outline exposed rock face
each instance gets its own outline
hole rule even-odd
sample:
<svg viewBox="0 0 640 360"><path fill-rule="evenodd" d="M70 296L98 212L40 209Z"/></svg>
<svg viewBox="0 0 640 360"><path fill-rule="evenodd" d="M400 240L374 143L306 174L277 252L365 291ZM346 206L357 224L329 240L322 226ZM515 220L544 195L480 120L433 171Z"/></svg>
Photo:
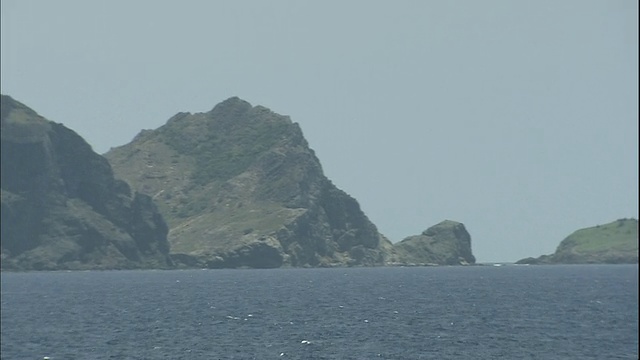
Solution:
<svg viewBox="0 0 640 360"><path fill-rule="evenodd" d="M138 193L132 195L129 187L124 181L116 180L106 159L92 151L91 147L76 133L60 124L48 121L24 105L7 96L1 95L1 236L2 268L24 270L149 268L162 268L171 265L166 224L149 197Z"/></svg>
<svg viewBox="0 0 640 360"><path fill-rule="evenodd" d="M247 102L235 97L222 102L206 113L178 113L159 129L142 131L131 143L111 150L106 155L118 177L125 179L135 189L153 197L170 227L169 238L173 259L185 266L214 268L229 267L267 268L285 266L304 267L308 266L383 265L391 244L382 236L361 210L356 200L337 188L324 176L320 163L304 138L300 127L286 116L279 115L261 106L252 106Z"/></svg>
<svg viewBox="0 0 640 360"><path fill-rule="evenodd" d="M393 246L395 254L391 259L391 262L397 265L467 265L475 263L475 258L472 254L471 247L471 238L463 224L454 221L446 220L434 226L433 226L422 232L422 234L408 237Z"/></svg>
<svg viewBox="0 0 640 360"><path fill-rule="evenodd" d="M541 256L537 258L529 258L518 260L517 264L611 264L638 263L638 221L634 219L620 219L611 223L583 229L574 232L560 243L554 254Z"/></svg>

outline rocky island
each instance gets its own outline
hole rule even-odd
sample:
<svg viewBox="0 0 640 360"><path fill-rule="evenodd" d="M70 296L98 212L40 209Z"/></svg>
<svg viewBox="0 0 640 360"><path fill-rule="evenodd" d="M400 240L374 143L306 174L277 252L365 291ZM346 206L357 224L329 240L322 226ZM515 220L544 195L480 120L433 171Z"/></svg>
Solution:
<svg viewBox="0 0 640 360"><path fill-rule="evenodd" d="M112 165L117 176L129 182L133 188L154 198L170 227L169 238L173 260L183 265L213 268L242 266L262 268L286 266L304 267L359 266L379 266L391 264L442 264L473 263L468 233L465 245L447 245L455 236L438 235L413 240L417 247L431 248L431 252L410 253L403 244L397 249L377 229L360 208L357 201L334 185L323 173L320 162L308 145L298 124L262 106L255 106L233 96L205 113L178 113L159 129L142 131L131 143L111 150L105 155Z"/></svg>
<svg viewBox="0 0 640 360"><path fill-rule="evenodd" d="M332 183L323 173L319 160L307 143L298 124L262 106L254 106L234 96L203 113L178 113L158 129L141 131L130 143L110 150L104 157L94 153L86 142L70 129L45 119L27 107L7 96L2 96L2 269L24 270L156 268L241 268L437 265L465 265L474 263L469 234L461 223L445 221L394 245L381 234L361 209L357 201Z"/></svg>
<svg viewBox="0 0 640 360"><path fill-rule="evenodd" d="M2 95L0 104L1 140L1 269L30 270L161 268L171 267L166 224L149 196L131 191L126 182L115 179L110 166L106 159L92 151L91 147L77 134L63 125L46 120L31 109L7 96Z"/></svg>
<svg viewBox="0 0 640 360"><path fill-rule="evenodd" d="M392 246L379 232L362 211L356 200L335 186L324 175L319 161L307 143L298 124L262 106L254 106L234 96L205 113L178 113L159 129L143 131L131 143L111 150L105 155L112 165L117 176L129 182L134 189L153 197L168 223L172 257L182 266L215 268L230 267L268 268L286 266L302 267L370 265L385 265L385 255Z"/></svg>
<svg viewBox="0 0 640 360"><path fill-rule="evenodd" d="M410 265L469 265L475 263L475 258L472 254L471 249L471 238L463 224L455 221L446 220L429 228L418 235L408 237L398 243L394 244L394 254L390 257L389 264Z"/></svg>
<svg viewBox="0 0 640 360"><path fill-rule="evenodd" d="M554 254L541 256L537 258L526 258L518 261L517 264L622 264L627 263L631 264L638 263L638 219L620 219L607 224L578 230L571 234L560 243Z"/></svg>

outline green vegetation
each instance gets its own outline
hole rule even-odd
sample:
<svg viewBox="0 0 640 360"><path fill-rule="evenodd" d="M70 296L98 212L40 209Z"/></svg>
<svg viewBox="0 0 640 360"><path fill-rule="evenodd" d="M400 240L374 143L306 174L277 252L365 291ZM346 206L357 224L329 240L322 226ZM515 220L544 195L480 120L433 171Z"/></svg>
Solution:
<svg viewBox="0 0 640 360"><path fill-rule="evenodd" d="M284 130L287 124L281 124L259 123L240 128L228 137L214 137L212 141L205 143L196 153L196 170L193 175L195 182L202 184L214 179L225 180L234 177L248 168L257 158L261 154L276 144ZM242 141L250 140L246 144L240 145Z"/></svg>
<svg viewBox="0 0 640 360"><path fill-rule="evenodd" d="M177 120L160 130L166 144L172 147L181 154L195 157L196 166L192 176L194 182L201 185L212 181L219 180L225 181L243 172L263 153L275 145L287 132L287 128L292 125L282 117L268 112L266 118L256 119L251 110L243 113L237 118L229 119L223 114L198 114L185 121Z"/></svg>
<svg viewBox="0 0 640 360"><path fill-rule="evenodd" d="M537 258L520 259L517 263L524 264L598 264L602 263L619 264L638 263L638 221L634 219L621 219L607 224L577 230L561 242L554 254L550 255L543 255Z"/></svg>
<svg viewBox="0 0 640 360"><path fill-rule="evenodd" d="M171 230L171 237L173 238L172 251L179 253L205 252L232 248L243 244L243 239L249 242L254 241L258 237L273 233L300 214L302 210L287 209L278 204L263 202L255 202L246 207L252 210L247 210L244 206L240 207L236 204L224 203L217 209L211 212L201 213Z"/></svg>
<svg viewBox="0 0 640 360"><path fill-rule="evenodd" d="M637 220L629 219L620 219L616 221L605 225L601 225L576 231L563 241L564 246L572 245L575 251L581 253L598 252L609 251L613 250L626 252L638 250L638 224Z"/></svg>

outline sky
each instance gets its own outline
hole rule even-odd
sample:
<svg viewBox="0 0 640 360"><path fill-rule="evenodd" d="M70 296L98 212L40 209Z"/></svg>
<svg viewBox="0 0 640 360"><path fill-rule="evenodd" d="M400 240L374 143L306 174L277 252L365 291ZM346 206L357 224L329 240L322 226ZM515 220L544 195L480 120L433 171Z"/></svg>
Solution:
<svg viewBox="0 0 640 360"><path fill-rule="evenodd" d="M100 154L131 141L141 129L156 129L178 112L206 112L228 97L237 96L255 105L262 105L297 122L321 162L326 176L360 203L362 210L393 243L447 219L462 222L471 235L473 252L479 262L506 262L553 253L560 242L573 231L625 218L638 218L638 2L634 0L393 0L293 0L181 1L133 0L1 0L1 56L0 91L29 106L44 117L75 130Z"/></svg>

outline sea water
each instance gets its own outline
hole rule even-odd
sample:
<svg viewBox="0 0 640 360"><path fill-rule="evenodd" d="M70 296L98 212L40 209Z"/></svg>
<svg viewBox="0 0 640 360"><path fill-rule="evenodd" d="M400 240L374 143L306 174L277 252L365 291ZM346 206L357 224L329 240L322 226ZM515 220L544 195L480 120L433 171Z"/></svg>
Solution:
<svg viewBox="0 0 640 360"><path fill-rule="evenodd" d="M114 271L1 273L1 359L7 359L157 359L577 359L638 359L638 265L574 265L570 266L501 266L240 270Z"/></svg>

